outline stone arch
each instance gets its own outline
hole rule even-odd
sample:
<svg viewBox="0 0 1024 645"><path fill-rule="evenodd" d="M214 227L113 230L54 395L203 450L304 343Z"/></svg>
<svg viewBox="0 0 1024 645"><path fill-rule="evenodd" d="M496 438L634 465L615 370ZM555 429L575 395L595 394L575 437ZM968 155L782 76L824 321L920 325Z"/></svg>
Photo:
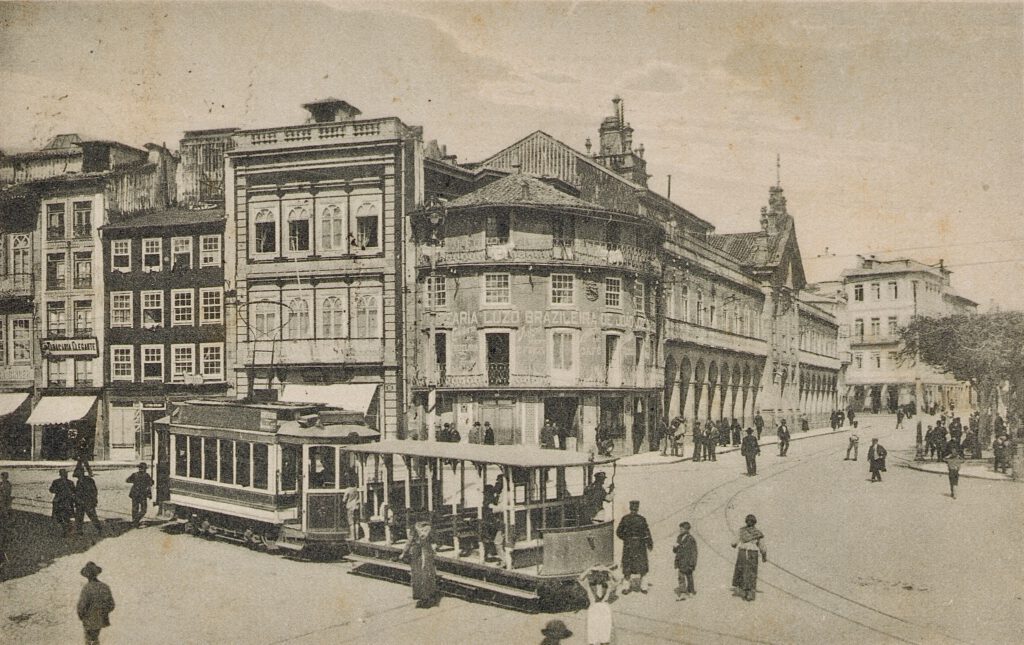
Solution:
<svg viewBox="0 0 1024 645"><path fill-rule="evenodd" d="M672 407L672 401L675 388L677 375L676 370L676 360L674 356L670 355L666 357L664 373L663 398L663 408L667 417Z"/></svg>
<svg viewBox="0 0 1024 645"><path fill-rule="evenodd" d="M731 381L731 371L729 363L722 363L721 370L719 388L718 419L726 418L728 411L726 408L729 398L729 388Z"/></svg>
<svg viewBox="0 0 1024 645"><path fill-rule="evenodd" d="M698 359L693 374L694 384L693 417L695 421L700 420L700 410L702 398L706 395L706 390L705 383L707 372L703 359Z"/></svg>
<svg viewBox="0 0 1024 645"><path fill-rule="evenodd" d="M683 356L679 369L680 393L680 401L679 408L681 416L686 417L686 412L690 394L690 384L694 381L693 367L688 357ZM694 392L694 398L699 398L699 394Z"/></svg>
<svg viewBox="0 0 1024 645"><path fill-rule="evenodd" d="M707 397L707 418L711 419L713 416L712 412L714 408L720 375L718 365L716 361L711 361L708 367L707 376L707 388L708 392Z"/></svg>

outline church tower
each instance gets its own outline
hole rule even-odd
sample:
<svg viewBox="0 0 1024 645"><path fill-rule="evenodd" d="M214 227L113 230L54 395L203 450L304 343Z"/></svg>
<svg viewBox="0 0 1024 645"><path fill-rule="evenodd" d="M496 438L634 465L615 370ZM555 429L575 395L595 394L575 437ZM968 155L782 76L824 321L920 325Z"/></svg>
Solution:
<svg viewBox="0 0 1024 645"><path fill-rule="evenodd" d="M643 157L644 151L642 144L635 152L633 148L633 128L625 121L623 100L617 96L613 100L613 114L603 120L599 130L599 139L600 145L598 154L594 156L595 160L611 170L642 186L647 187L646 163Z"/></svg>

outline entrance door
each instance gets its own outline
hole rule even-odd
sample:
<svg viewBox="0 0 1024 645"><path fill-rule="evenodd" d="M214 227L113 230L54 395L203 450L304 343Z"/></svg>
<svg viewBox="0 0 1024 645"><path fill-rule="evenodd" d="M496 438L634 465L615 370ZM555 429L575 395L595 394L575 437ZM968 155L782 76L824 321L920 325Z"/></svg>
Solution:
<svg viewBox="0 0 1024 645"><path fill-rule="evenodd" d="M435 363L437 382L437 386L444 386L445 384L447 361L447 334L443 332L439 332L435 334L434 341Z"/></svg>
<svg viewBox="0 0 1024 645"><path fill-rule="evenodd" d="M558 397L544 399L544 419L552 421L567 437L567 448L575 450L576 425L576 417L578 405L578 399L571 397Z"/></svg>
<svg viewBox="0 0 1024 645"><path fill-rule="evenodd" d="M521 429L516 422L515 407L515 402L511 400L493 400L491 401L481 401L480 406L480 422L490 422L494 431L495 443L499 445L522 444Z"/></svg>
<svg viewBox="0 0 1024 645"><path fill-rule="evenodd" d="M488 384L500 386L509 384L510 370L509 362L510 358L510 345L508 333L486 333L487 355L487 370Z"/></svg>

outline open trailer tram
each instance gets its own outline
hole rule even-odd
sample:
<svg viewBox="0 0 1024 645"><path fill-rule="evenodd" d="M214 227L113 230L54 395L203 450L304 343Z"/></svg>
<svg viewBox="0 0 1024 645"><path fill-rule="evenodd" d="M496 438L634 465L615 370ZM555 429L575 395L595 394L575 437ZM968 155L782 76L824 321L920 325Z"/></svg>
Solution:
<svg viewBox="0 0 1024 645"><path fill-rule="evenodd" d="M354 498L357 480L355 459L340 448L375 440L380 434L363 424L363 414L313 404L270 402L261 403L220 400L194 400L176 404L170 415L157 423L157 499L163 509L188 522L187 528L197 535L224 537L241 541L250 546L299 551L309 547L342 548L351 531L345 501Z"/></svg>
<svg viewBox="0 0 1024 645"><path fill-rule="evenodd" d="M371 573L392 571L401 580L409 567L398 558L416 521L431 521L437 553L435 560L439 578L449 589L458 588L465 595L535 611L562 607L566 598L577 597L577 576L595 565L613 565L613 519L601 512L596 519L584 508L583 491L592 481L596 469L614 463L613 459L565 451L519 446L499 446L391 440L343 447L343 451L355 457L359 494L357 520L361 527L347 538L349 557L361 561Z"/></svg>

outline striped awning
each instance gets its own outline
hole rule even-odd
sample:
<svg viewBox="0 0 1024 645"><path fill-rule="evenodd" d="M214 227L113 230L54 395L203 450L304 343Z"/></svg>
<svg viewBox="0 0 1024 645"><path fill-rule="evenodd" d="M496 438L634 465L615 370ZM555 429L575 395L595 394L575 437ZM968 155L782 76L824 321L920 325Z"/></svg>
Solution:
<svg viewBox="0 0 1024 645"><path fill-rule="evenodd" d="M79 420L88 415L96 401L96 396L44 396L39 400L28 419L26 424L33 425L48 425L68 423Z"/></svg>

